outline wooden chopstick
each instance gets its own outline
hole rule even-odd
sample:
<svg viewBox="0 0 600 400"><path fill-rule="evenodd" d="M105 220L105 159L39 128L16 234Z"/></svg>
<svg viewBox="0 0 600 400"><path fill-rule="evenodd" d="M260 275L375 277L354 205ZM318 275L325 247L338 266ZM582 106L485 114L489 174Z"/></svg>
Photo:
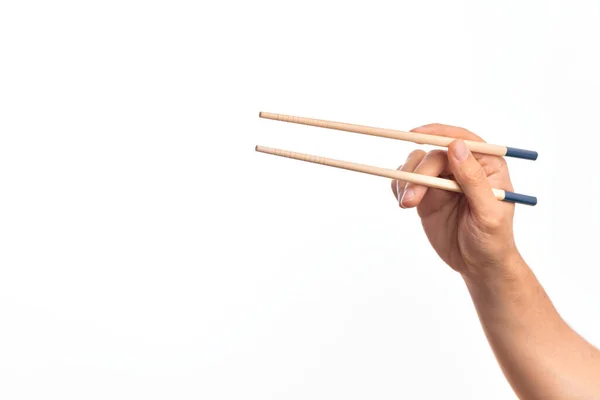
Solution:
<svg viewBox="0 0 600 400"><path fill-rule="evenodd" d="M317 156L261 146L256 146L255 149L258 152L319 164L378 176L401 180L417 184L458 193L463 193L458 183L452 180L401 171L360 164ZM516 193L494 188L492 190L495 197L499 200L529 205L537 205L537 197L535 197Z"/></svg>
<svg viewBox="0 0 600 400"><path fill-rule="evenodd" d="M260 112L259 117L267 119L319 127L363 134L400 140L423 144L446 147L455 139L448 137L380 128L331 121L315 119L264 112ZM503 156L519 158L531 160L536 160L538 156L537 152L533 151L504 146L465 140L467 147L473 152L498 156Z"/></svg>

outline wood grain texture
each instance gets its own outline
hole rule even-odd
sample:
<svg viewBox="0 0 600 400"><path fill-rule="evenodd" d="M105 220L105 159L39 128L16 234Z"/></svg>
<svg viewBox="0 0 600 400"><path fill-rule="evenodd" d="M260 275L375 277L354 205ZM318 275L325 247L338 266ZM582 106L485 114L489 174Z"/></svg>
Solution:
<svg viewBox="0 0 600 400"><path fill-rule="evenodd" d="M425 186L449 191L459 193L463 193L458 183L452 180L429 176L402 171L382 168L378 167L327 158L323 157L262 146L256 146L255 150L259 152L302 161L319 164L352 171L394 179L401 180ZM495 197L499 200L504 200L505 196L505 191L500 189L492 189Z"/></svg>
<svg viewBox="0 0 600 400"><path fill-rule="evenodd" d="M443 147L447 147L455 138L388 129L372 127L332 121L316 119L265 112L260 112L259 117L267 119L319 127L368 135L412 142L419 144L425 144ZM498 156L505 156L508 148L504 146L465 140L467 147L473 152Z"/></svg>

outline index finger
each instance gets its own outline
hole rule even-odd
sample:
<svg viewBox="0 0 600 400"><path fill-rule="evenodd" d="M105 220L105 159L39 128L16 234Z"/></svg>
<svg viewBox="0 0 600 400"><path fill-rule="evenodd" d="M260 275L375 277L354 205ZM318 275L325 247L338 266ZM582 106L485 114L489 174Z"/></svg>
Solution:
<svg viewBox="0 0 600 400"><path fill-rule="evenodd" d="M483 139L469 130L459 127L448 125L435 123L433 124L428 124L411 130L411 132L435 135L440 136L448 137L456 139L460 139L486 143Z"/></svg>

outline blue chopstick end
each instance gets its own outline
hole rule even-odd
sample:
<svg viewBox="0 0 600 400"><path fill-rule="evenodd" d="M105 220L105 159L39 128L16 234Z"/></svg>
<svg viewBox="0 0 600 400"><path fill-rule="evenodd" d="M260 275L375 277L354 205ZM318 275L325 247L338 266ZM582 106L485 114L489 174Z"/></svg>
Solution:
<svg viewBox="0 0 600 400"><path fill-rule="evenodd" d="M537 198L533 196L530 196L516 193L508 191L505 191L505 196L504 201L534 206L537 204Z"/></svg>
<svg viewBox="0 0 600 400"><path fill-rule="evenodd" d="M535 151L526 150L517 148L507 147L507 151L505 155L508 157L512 157L530 160L536 160L538 157L538 153Z"/></svg>

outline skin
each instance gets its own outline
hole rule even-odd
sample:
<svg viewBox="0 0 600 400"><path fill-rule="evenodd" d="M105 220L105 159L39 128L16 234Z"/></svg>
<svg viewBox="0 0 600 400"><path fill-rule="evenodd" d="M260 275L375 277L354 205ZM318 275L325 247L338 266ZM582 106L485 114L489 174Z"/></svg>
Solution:
<svg viewBox="0 0 600 400"><path fill-rule="evenodd" d="M484 331L506 378L520 399L600 399L600 352L570 328L560 316L534 274L518 252L513 235L514 204L498 201L492 194L492 187L513 191L507 164L502 157L472 154L462 140L483 141L480 137L465 129L441 124L430 124L411 131L455 138L446 151L436 150L426 153L421 150L413 151L399 170L454 179L459 183L465 194L453 193L396 180L392 181L392 191L402 209L416 208L424 230L432 246L442 260L462 276L472 298Z"/></svg>

